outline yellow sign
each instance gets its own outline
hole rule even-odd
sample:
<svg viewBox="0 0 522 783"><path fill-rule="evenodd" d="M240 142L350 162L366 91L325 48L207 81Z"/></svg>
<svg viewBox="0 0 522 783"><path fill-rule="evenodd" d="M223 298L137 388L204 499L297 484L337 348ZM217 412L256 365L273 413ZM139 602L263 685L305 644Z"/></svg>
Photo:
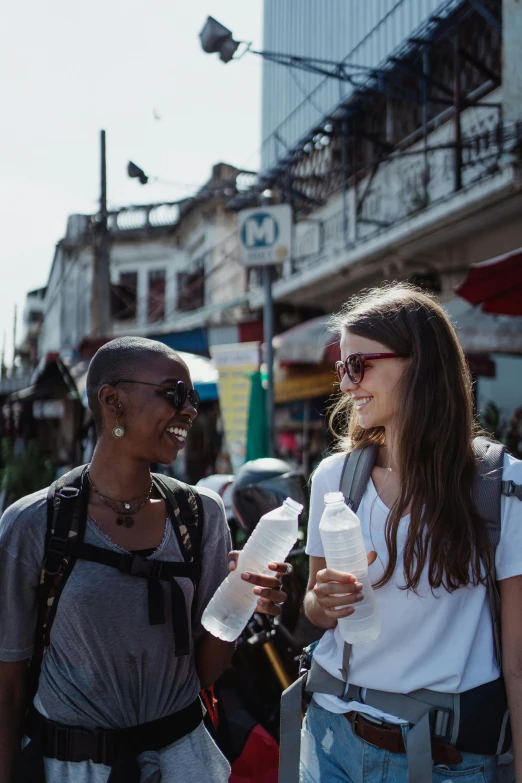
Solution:
<svg viewBox="0 0 522 783"><path fill-rule="evenodd" d="M282 371L276 376L274 387L275 403L282 403L308 399L325 395L329 395L338 390L338 385L336 376L332 369L319 366L311 371L302 369L290 371Z"/></svg>
<svg viewBox="0 0 522 783"><path fill-rule="evenodd" d="M257 371L259 367L260 344L256 342L213 346L210 350L212 358L218 370L218 390L221 414L226 442L234 474L245 461L247 433L248 413L251 383L250 373Z"/></svg>

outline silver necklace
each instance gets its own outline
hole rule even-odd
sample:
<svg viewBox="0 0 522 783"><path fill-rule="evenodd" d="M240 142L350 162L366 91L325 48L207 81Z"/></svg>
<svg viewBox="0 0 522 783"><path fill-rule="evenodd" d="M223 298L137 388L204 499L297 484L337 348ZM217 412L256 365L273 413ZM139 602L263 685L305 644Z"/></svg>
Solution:
<svg viewBox="0 0 522 783"><path fill-rule="evenodd" d="M118 526L123 526L130 529L134 524L134 520L133 515L140 511L150 499L153 488L153 484L152 477L148 493L144 499L136 508L132 509L130 502L120 501L114 501L119 502L124 506L124 512L121 511L109 501L111 500L103 495L95 486L92 481L89 473L87 473L89 483L94 492L102 499L103 503L117 515L116 522Z"/></svg>

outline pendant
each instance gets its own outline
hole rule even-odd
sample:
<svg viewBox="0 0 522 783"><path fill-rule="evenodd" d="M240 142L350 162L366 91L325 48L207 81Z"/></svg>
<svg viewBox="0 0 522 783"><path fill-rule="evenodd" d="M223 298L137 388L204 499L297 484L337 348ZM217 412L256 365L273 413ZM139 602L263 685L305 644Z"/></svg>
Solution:
<svg viewBox="0 0 522 783"><path fill-rule="evenodd" d="M122 525L126 528L131 528L134 524L134 520L131 516L127 516L125 517L118 517L116 521L116 524L120 526Z"/></svg>
<svg viewBox="0 0 522 783"><path fill-rule="evenodd" d="M129 510L131 507L132 506L128 503L124 503L124 508L127 510Z"/></svg>

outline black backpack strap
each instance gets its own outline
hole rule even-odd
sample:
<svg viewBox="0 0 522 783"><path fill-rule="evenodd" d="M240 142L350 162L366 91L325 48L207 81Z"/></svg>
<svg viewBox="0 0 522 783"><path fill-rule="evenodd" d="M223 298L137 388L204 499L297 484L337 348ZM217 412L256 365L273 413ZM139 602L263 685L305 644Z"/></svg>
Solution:
<svg viewBox="0 0 522 783"><path fill-rule="evenodd" d="M365 491L377 458L378 447L374 445L367 445L369 446L355 449L346 456L341 476L339 489L344 495L346 504L356 513L360 504L362 498Z"/></svg>
<svg viewBox="0 0 522 783"><path fill-rule="evenodd" d="M188 562L199 562L201 547L203 519L204 521L203 505L199 493L191 486L175 479L163 475L153 474L153 479L156 487L164 499L184 558Z"/></svg>
<svg viewBox="0 0 522 783"><path fill-rule="evenodd" d="M88 466L80 466L59 478L49 488L47 499L47 526L44 558L40 575L37 620L33 653L29 668L28 699L32 702L37 689L44 649L50 642L50 633L63 587L76 561L78 546L83 541L86 523L89 490L87 481L83 481Z"/></svg>
<svg viewBox="0 0 522 783"><path fill-rule="evenodd" d="M190 633L184 592L176 580L181 577L190 578L194 583L198 566L197 562L176 562L146 559L138 554L121 553L82 542L78 549L77 558L115 568L122 573L147 579L149 620L150 625L165 624L164 597L160 581L165 581L170 585L171 599L172 625L175 644L175 656L180 657L190 653Z"/></svg>

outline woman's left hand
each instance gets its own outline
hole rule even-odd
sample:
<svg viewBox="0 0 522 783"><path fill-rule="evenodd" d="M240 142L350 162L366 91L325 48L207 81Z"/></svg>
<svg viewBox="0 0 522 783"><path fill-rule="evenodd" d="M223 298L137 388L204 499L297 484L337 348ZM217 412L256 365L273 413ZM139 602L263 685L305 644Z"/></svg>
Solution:
<svg viewBox="0 0 522 783"><path fill-rule="evenodd" d="M268 566L277 576L267 576L246 572L241 574L242 579L252 584L254 593L258 598L256 609L258 612L274 616L281 614L281 608L288 596L282 589L281 577L291 573L293 569L290 564L273 562ZM236 569L239 555L239 551L233 551L229 553L228 567L231 572Z"/></svg>

